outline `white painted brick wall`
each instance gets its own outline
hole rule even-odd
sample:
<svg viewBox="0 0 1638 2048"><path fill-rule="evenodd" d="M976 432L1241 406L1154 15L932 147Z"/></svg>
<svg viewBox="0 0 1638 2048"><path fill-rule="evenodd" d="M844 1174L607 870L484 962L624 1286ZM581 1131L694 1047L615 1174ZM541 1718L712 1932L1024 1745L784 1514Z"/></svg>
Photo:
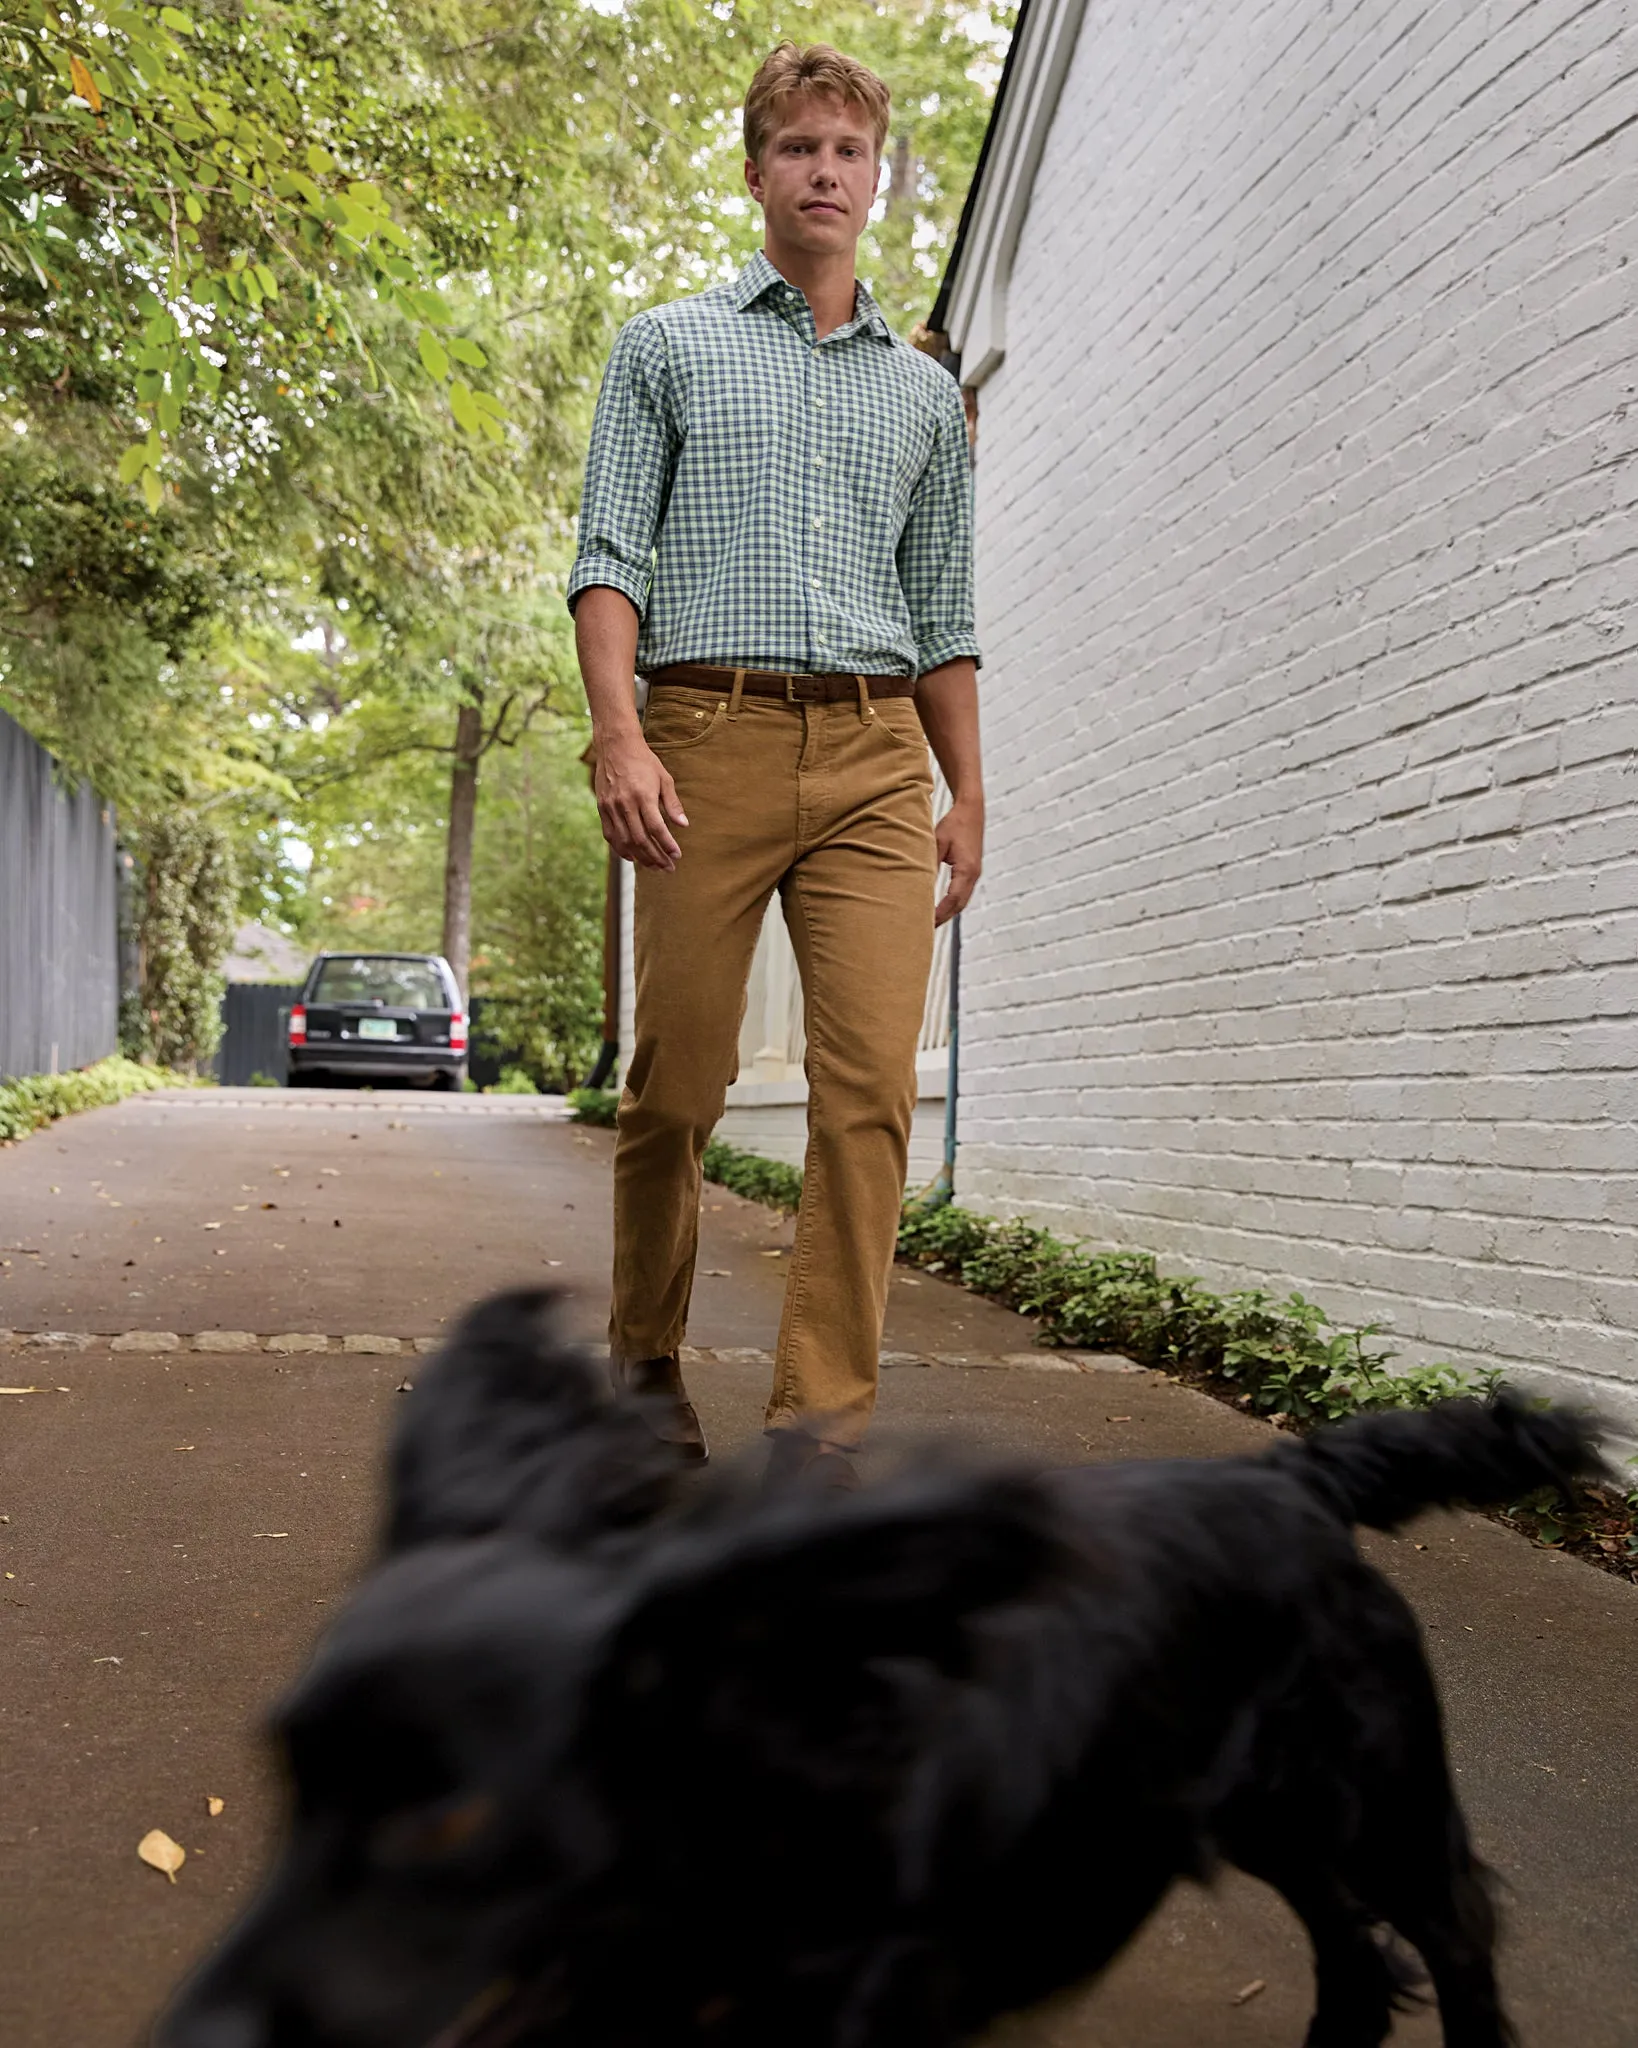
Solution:
<svg viewBox="0 0 1638 2048"><path fill-rule="evenodd" d="M980 393L979 572L992 826L988 873L965 935L961 1197L1161 1256L1216 1283L1298 1285L1342 1319L1390 1322L1407 1358L1504 1363L1543 1385L1595 1394L1624 1434L1638 1436L1638 612L1638 263L1638 4L1614 0L1216 0L1212 6L1090 0L1012 275L1006 360Z"/></svg>

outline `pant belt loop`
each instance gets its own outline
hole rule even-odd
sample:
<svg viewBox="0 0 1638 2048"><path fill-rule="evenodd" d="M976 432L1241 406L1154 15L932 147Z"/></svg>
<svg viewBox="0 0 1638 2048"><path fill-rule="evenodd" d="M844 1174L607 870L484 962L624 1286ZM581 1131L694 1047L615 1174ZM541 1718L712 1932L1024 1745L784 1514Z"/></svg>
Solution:
<svg viewBox="0 0 1638 2048"><path fill-rule="evenodd" d="M736 668L733 672L733 683L729 699L727 714L728 719L736 719L739 714L746 671L742 668Z"/></svg>
<svg viewBox="0 0 1638 2048"><path fill-rule="evenodd" d="M856 675L855 680L858 688L859 714L862 722L870 722L875 715L871 703L867 678L863 675Z"/></svg>

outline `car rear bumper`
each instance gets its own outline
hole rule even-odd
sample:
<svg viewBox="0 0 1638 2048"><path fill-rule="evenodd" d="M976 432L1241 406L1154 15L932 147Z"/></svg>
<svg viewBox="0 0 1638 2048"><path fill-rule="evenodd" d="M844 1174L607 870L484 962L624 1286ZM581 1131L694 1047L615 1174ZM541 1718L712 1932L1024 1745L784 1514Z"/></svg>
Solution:
<svg viewBox="0 0 1638 2048"><path fill-rule="evenodd" d="M362 1078L411 1078L446 1074L462 1078L466 1072L467 1054L440 1047L411 1044L394 1050L377 1045L357 1046L332 1043L292 1047L287 1051L290 1074L327 1072Z"/></svg>

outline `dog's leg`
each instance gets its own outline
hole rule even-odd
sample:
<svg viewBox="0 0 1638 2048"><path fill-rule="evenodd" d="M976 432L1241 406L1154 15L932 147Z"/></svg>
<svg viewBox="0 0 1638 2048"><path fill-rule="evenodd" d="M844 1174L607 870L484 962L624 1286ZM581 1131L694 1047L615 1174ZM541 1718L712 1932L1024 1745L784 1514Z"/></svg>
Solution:
<svg viewBox="0 0 1638 2048"><path fill-rule="evenodd" d="M1501 2007L1494 1968L1497 1927L1488 1873L1473 1852L1466 1824L1452 1787L1436 1712L1430 1711L1406 1734L1414 1765L1370 1803L1368 1829L1348 1863L1349 1875L1375 1911L1420 1952L1435 1985L1446 2048L1506 2048L1515 2038Z"/></svg>
<svg viewBox="0 0 1638 2048"><path fill-rule="evenodd" d="M1338 1882L1309 1868L1300 1875L1241 1863L1280 1892L1304 1924L1313 1949L1316 2004L1304 2048L1379 2048L1390 2034L1397 1980L1373 1933L1372 1922L1363 1907Z"/></svg>
<svg viewBox="0 0 1638 2048"><path fill-rule="evenodd" d="M1471 1853L1461 1815L1452 1802L1444 1844L1424 1843L1420 1871L1413 1862L1404 1869L1416 1873L1408 1887L1402 1877L1388 1903L1387 1916L1394 1928L1419 1950L1432 1978L1437 1996L1446 2048L1505 2048L1516 2039L1501 2008L1493 1961L1496 1935L1495 1913L1485 1872Z"/></svg>

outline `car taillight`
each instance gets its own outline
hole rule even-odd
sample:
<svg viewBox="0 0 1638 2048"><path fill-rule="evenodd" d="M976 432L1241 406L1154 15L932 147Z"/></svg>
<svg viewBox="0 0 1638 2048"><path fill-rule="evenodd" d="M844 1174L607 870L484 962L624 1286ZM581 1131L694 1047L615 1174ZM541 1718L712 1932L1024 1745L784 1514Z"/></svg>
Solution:
<svg viewBox="0 0 1638 2048"><path fill-rule="evenodd" d="M287 1043L293 1046L305 1045L307 1038L305 1007L299 1004L292 1007L289 1015Z"/></svg>
<svg viewBox="0 0 1638 2048"><path fill-rule="evenodd" d="M458 1011L452 1014L449 1033L449 1044L452 1051L463 1052L467 1049L467 1019L464 1013Z"/></svg>

